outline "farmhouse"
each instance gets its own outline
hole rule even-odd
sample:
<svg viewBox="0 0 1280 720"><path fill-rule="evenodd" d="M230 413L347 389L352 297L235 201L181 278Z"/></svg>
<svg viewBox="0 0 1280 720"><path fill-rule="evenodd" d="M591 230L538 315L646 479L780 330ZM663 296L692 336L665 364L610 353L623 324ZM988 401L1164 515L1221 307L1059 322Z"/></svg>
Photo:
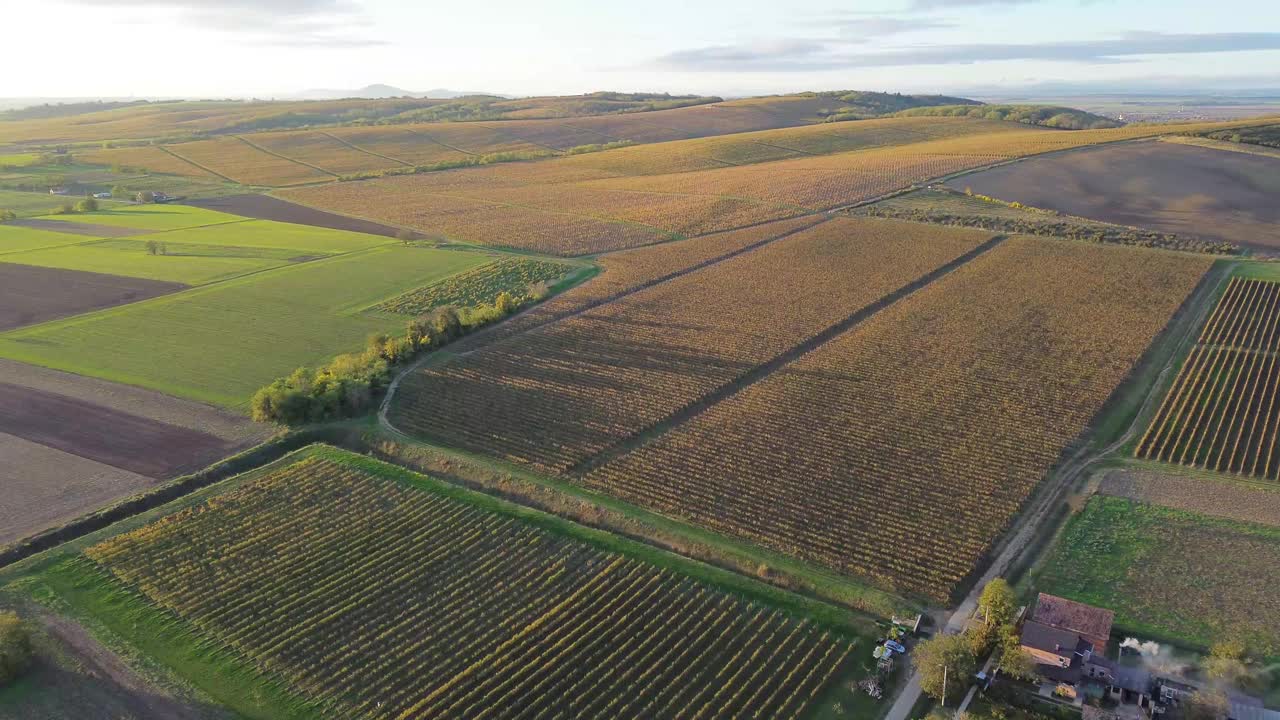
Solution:
<svg viewBox="0 0 1280 720"><path fill-rule="evenodd" d="M1086 605L1041 592L1031 618L1023 624L1020 640L1021 648L1036 661L1038 674L1055 686L1054 693L1073 699L1078 698L1078 689L1084 681L1094 681L1106 684L1114 683L1117 665L1104 656L1114 616L1112 611Z"/></svg>

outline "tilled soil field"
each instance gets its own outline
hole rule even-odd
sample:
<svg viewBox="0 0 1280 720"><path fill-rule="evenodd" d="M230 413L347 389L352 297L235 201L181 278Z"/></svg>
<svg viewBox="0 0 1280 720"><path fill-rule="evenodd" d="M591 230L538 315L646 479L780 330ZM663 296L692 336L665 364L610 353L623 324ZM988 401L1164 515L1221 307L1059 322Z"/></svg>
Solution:
<svg viewBox="0 0 1280 720"><path fill-rule="evenodd" d="M51 320L176 292L187 287L180 283L131 278L98 273L31 266L0 262L0 331Z"/></svg>
<svg viewBox="0 0 1280 720"><path fill-rule="evenodd" d="M100 224L63 221L46 219L33 219L10 220L10 225L57 232L103 238L109 238L128 237L145 234L153 231L124 227Z"/></svg>
<svg viewBox="0 0 1280 720"><path fill-rule="evenodd" d="M243 194L226 197L188 201L189 205L252 218L283 222L391 237L396 237L400 230L394 227L374 222L323 211L265 195L255 194Z"/></svg>
<svg viewBox="0 0 1280 720"><path fill-rule="evenodd" d="M980 194L1102 221L1229 242L1280 252L1280 203L1275 202L1280 189L1280 159L1163 142L1150 141L1109 145L1019 162L960 177L947 184L959 190L969 188Z"/></svg>

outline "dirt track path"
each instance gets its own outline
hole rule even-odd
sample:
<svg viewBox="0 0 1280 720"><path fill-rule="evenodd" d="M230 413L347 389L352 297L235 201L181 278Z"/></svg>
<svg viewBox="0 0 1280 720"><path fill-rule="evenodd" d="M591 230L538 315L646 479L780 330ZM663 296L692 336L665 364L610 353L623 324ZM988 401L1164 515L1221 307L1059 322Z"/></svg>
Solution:
<svg viewBox="0 0 1280 720"><path fill-rule="evenodd" d="M95 685L103 686L117 706L109 708L102 705L75 709L81 718L112 717L127 717L139 720L207 720L211 717L226 717L225 712L194 706L157 688L131 668L119 655L102 644L77 622L43 608L31 606L29 616L80 666L78 674ZM49 691L58 692L64 690L55 684Z"/></svg>

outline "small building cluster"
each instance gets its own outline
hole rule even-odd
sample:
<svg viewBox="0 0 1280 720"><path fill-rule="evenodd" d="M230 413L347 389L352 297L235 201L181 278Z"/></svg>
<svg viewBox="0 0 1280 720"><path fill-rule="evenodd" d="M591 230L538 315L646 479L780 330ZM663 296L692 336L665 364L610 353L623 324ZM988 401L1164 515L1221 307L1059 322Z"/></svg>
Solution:
<svg viewBox="0 0 1280 720"><path fill-rule="evenodd" d="M1021 649L1035 660L1041 695L1058 699L1080 707L1085 720L1150 720L1172 713L1200 687L1185 680L1156 673L1144 666L1124 665L1105 656L1114 618L1114 612L1041 592L1030 618L1023 623L1020 636ZM1238 694L1228 694L1228 720L1280 720L1280 712L1265 709L1260 699ZM1087 695L1103 701L1096 705L1083 702Z"/></svg>

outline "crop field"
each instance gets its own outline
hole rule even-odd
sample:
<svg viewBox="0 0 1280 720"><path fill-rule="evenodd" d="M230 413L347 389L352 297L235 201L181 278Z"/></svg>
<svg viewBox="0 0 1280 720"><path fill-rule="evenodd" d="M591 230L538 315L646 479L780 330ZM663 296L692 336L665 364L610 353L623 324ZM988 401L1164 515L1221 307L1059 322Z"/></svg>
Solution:
<svg viewBox="0 0 1280 720"><path fill-rule="evenodd" d="M1097 496L1068 525L1040 576L1037 586L1043 591L1115 610L1117 629L1206 648L1223 637L1246 637L1251 652L1263 657L1280 658L1280 595L1275 594L1274 572L1280 565L1280 528L1234 521L1117 498Z"/></svg>
<svg viewBox="0 0 1280 720"><path fill-rule="evenodd" d="M1228 254L1238 250L1228 244L1201 240L1197 238L1127 227L1066 215L1053 211L995 201L944 188L925 188L852 209L849 213L874 217L885 217L961 227L973 227L1002 232L1065 238L1082 241L1220 254Z"/></svg>
<svg viewBox="0 0 1280 720"><path fill-rule="evenodd" d="M786 235L814 225L824 220L821 216L810 215L689 239L610 253L596 260L604 271L589 282L574 287L477 335L462 339L457 347L463 349L496 341L584 310L625 294L635 292L660 281L698 270L703 266L723 260Z"/></svg>
<svg viewBox="0 0 1280 720"><path fill-rule="evenodd" d="M1175 474L1135 468L1109 469L1098 488L1100 494L1240 521L1280 527L1280 487L1268 484L1243 482L1233 479Z"/></svg>
<svg viewBox="0 0 1280 720"><path fill-rule="evenodd" d="M149 172L198 178L217 179L217 175L157 146L132 146L128 147L96 149L76 152L76 159L86 163L124 168L144 169Z"/></svg>
<svg viewBox="0 0 1280 720"><path fill-rule="evenodd" d="M1014 237L843 334L641 446L589 472L580 482L637 504L906 592L944 602L1068 447L1076 440L1209 267L1210 260L1148 251ZM886 507L911 509L885 518Z"/></svg>
<svg viewBox="0 0 1280 720"><path fill-rule="evenodd" d="M241 184L277 187L327 181L334 179L334 175L266 152L238 138L226 137L209 140L204 140L168 147L170 152L219 176Z"/></svg>
<svg viewBox="0 0 1280 720"><path fill-rule="evenodd" d="M950 183L955 188L971 187L975 192L1093 219L1273 250L1280 246L1280 207L1273 200L1280 187L1280 159L1171 143L1147 142L1104 147L1022 162L965 176ZM1083 132L1116 133L1124 130Z"/></svg>
<svg viewBox="0 0 1280 720"><path fill-rule="evenodd" d="M325 131L330 135L366 151L391 158L410 165L428 165L465 160L468 156L467 152L451 148L431 140L414 130L415 125L402 126L362 127L340 127Z"/></svg>
<svg viewBox="0 0 1280 720"><path fill-rule="evenodd" d="M580 255L650 244L672 238L670 233L641 224L601 219L522 206L423 193L413 185L382 180L374 181L388 191L379 195L377 212L371 212L367 190L375 183L342 183L310 188L286 197L341 212L371 216L386 222L417 228L430 237L469 243L512 247L564 255Z"/></svg>
<svg viewBox="0 0 1280 720"><path fill-rule="evenodd" d="M556 529L523 521L502 506L471 504L469 497L417 476L340 452L320 451L190 507L88 548L76 564L76 573L134 591L208 642L230 650L323 714L348 718L471 717L482 709L504 715L630 718L716 716L803 717L821 691L844 669L853 646L849 637L668 569L599 548Z"/></svg>
<svg viewBox="0 0 1280 720"><path fill-rule="evenodd" d="M1280 408L1275 402L1280 375L1275 355L1280 351L1280 283L1233 277L1159 410L1137 448L1138 457L1275 480L1280 478L1280 461L1276 439L1280 431Z"/></svg>
<svg viewBox="0 0 1280 720"><path fill-rule="evenodd" d="M353 148L327 133L315 131L283 132L260 133L249 136L249 140L255 145L276 154L341 175L366 170L375 170L403 166L397 162Z"/></svg>
<svg viewBox="0 0 1280 720"><path fill-rule="evenodd" d="M505 292L518 296L525 294L531 286L537 283L552 283L566 275L573 267L563 263L526 258L509 258L463 272L439 282L409 292L379 304L376 309L386 312L408 315L417 315L425 313L433 308L448 305L463 308L484 304L493 304L498 295Z"/></svg>
<svg viewBox="0 0 1280 720"><path fill-rule="evenodd" d="M987 233L918 226L883 220L831 220L780 241L481 350L457 362L422 370L404 381L391 415L401 428L452 444L554 472L565 472L789 351L990 239Z"/></svg>
<svg viewBox="0 0 1280 720"><path fill-rule="evenodd" d="M401 330L405 317L360 311L387 299L489 261L489 256L467 252L386 246L262 272L146 302L0 334L0 356L153 389L178 396L226 406L242 406L256 389L299 366L317 364L335 355L360 349L369 333Z"/></svg>

